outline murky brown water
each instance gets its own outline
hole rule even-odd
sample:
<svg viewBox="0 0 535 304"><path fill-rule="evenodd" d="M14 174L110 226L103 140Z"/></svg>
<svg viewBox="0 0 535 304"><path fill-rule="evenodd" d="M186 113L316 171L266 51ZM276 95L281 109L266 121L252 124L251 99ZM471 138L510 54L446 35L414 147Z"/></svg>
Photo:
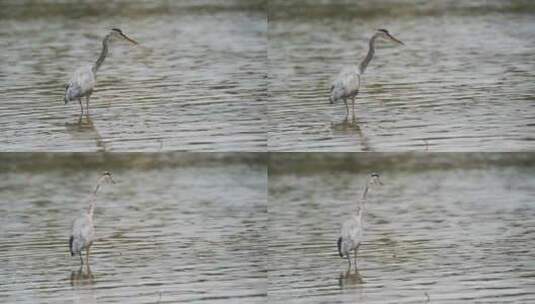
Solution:
<svg viewBox="0 0 535 304"><path fill-rule="evenodd" d="M266 200L266 169L260 158L245 154L242 162L236 155L230 163L226 159L198 161L190 155L118 155L108 156L54 155L33 154L7 158L5 154L0 154L0 227L0 303L200 303L264 303L266 298L265 226L267 221ZM100 172L105 169L112 171L117 184L105 185L98 198L95 219L97 238L92 248L90 277L85 269L79 273L79 259L69 255L68 241L71 222L81 209L86 207L87 196ZM178 162L184 158L190 158L189 164ZM6 169L7 162L18 168ZM32 159L38 161L32 167Z"/></svg>
<svg viewBox="0 0 535 304"><path fill-rule="evenodd" d="M469 151L530 151L535 149L534 133L535 129L535 91L533 84L535 65L535 7L531 1L306 1L271 1L268 31L269 41L269 151ZM331 105L328 101L328 90L331 82L342 67L351 64L358 64L367 52L368 40L377 28L385 28L406 43L405 48L384 42L378 44L376 54L364 75L356 107L356 121L346 120L344 104Z"/></svg>
<svg viewBox="0 0 535 304"><path fill-rule="evenodd" d="M533 155L514 164L512 155L484 155L442 154L430 159L423 155L398 157L397 155L331 157L325 154L290 156L271 153L269 185L269 286L268 293L271 303L455 303L468 302L491 303L529 303L535 300L535 234L533 229L535 214L535 175ZM336 244L340 227L360 196L368 173L374 167L381 174L384 185L370 194L364 241L359 251L359 272L346 274L347 262L338 256Z"/></svg>
<svg viewBox="0 0 535 304"><path fill-rule="evenodd" d="M0 3L0 95L0 144L2 151L156 151L165 150L224 151L264 151L267 143L265 108L263 97L266 93L266 35L267 21L260 1L135 1L103 1L74 5L68 2L48 0L28 3L9 1ZM118 27L141 43L137 48L121 42L112 45L111 52L97 75L97 85L92 96L90 120L79 120L79 105L75 103L63 105L64 86L77 66L94 62L99 54L103 38L112 27Z"/></svg>

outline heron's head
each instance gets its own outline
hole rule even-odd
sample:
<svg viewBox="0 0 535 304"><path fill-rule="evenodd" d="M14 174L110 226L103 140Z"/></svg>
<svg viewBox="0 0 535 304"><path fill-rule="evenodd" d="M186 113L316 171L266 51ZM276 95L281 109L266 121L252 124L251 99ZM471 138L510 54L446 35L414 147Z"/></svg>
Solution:
<svg viewBox="0 0 535 304"><path fill-rule="evenodd" d="M399 44L403 45L405 44L401 41L392 36L386 29L378 29L376 33L377 36L389 41L392 41Z"/></svg>
<svg viewBox="0 0 535 304"><path fill-rule="evenodd" d="M112 177L111 173L107 171L103 172L103 173L101 178L108 183L115 184L115 182Z"/></svg>
<svg viewBox="0 0 535 304"><path fill-rule="evenodd" d="M383 185L382 180L381 182L379 174L375 173L371 173L370 178L368 184L368 185L373 187L374 186L379 186Z"/></svg>
<svg viewBox="0 0 535 304"><path fill-rule="evenodd" d="M115 38L122 39L126 40L132 43L137 45L139 43L125 35L121 30L117 28L113 28L110 33L110 36Z"/></svg>

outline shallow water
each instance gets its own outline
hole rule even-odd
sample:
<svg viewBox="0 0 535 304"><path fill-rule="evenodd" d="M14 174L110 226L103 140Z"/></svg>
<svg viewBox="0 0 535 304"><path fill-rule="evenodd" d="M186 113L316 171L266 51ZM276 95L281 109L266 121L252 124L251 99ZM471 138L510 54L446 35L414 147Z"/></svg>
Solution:
<svg viewBox="0 0 535 304"><path fill-rule="evenodd" d="M225 151L264 151L267 143L264 97L266 93L266 20L261 1L103 1L73 5L67 2L50 0L45 2L23 1L1 2L0 7L0 99L0 144L3 151L157 151L164 150ZM90 118L79 119L80 108L77 102L63 105L64 86L77 66L94 63L99 54L103 38L112 27L118 27L141 44L136 47L120 42L112 45L110 54L97 74L97 84L90 103Z"/></svg>
<svg viewBox="0 0 535 304"><path fill-rule="evenodd" d="M338 256L336 244L340 227L361 194L368 170L358 169L353 163L354 171L327 166L311 174L305 174L293 166L288 170L284 168L284 162L275 174L270 168L269 189L269 298L272 303L449 303L471 302L530 303L535 300L535 252L534 215L535 179L532 160L529 168L520 163L507 166L496 166L490 163L492 159L508 157L491 155L487 162L480 160L474 168L453 165L448 169L438 169L419 165L418 161L407 157L406 162L415 165L384 165L391 160L389 155L374 159L370 156L362 164L373 163L379 167L384 186L371 190L367 210L364 241L359 250L358 272L346 273L347 261ZM305 169L317 163L317 159L306 161L304 156L299 162ZM444 154L439 162L452 164L448 159L464 156ZM272 153L270 164L283 161Z"/></svg>
<svg viewBox="0 0 535 304"><path fill-rule="evenodd" d="M534 133L535 129L535 91L533 84L535 65L535 7L531 1L401 1L274 1L270 4L269 39L269 146L271 151L524 151L535 149ZM377 45L376 55L364 75L360 93L357 99L355 120L345 120L345 110L343 102L333 105L328 103L328 92L331 82L341 68L350 64L358 64L367 52L368 41L376 28L385 28L405 43L403 47L384 42Z"/></svg>
<svg viewBox="0 0 535 304"><path fill-rule="evenodd" d="M43 159L43 154L34 154L28 158L8 161L20 169L1 171L0 176L0 243L0 301L6 303L185 303L189 302L230 303L256 303L265 302L267 286L266 277L265 237L263 233L267 221L266 204L266 173L264 165L226 164L214 162L174 166L165 166L165 159L178 156L140 156L129 161L117 156L93 160L86 170L75 170L62 158L68 158L74 162L89 164L83 155L57 156L38 169L19 168L32 159ZM86 198L100 172L107 168L113 173L116 184L104 186L98 197L95 218L97 239L92 246L90 276L85 268L79 273L79 258L70 256L68 242L71 221L86 204Z"/></svg>

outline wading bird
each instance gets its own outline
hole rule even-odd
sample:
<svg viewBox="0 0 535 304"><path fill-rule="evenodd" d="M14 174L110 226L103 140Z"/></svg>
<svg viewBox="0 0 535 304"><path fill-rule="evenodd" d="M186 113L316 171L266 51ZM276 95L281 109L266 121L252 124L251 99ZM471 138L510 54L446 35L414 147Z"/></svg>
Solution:
<svg viewBox="0 0 535 304"><path fill-rule="evenodd" d="M84 264L82 254L82 250L86 249L86 264L89 269L89 259L90 249L95 237L95 230L93 220L93 216L97 194L100 189L103 182L111 183L115 183L110 173L105 171L98 180L95 188L91 195L88 209L82 211L80 215L74 220L72 225L71 234L69 241L69 245L71 256L78 254L80 257L81 266Z"/></svg>
<svg viewBox="0 0 535 304"><path fill-rule="evenodd" d="M351 251L354 251L354 255L355 269L357 269L357 253L362 240L363 228L363 215L365 211L365 205L367 194L370 188L376 185L382 185L382 184L377 173L372 173L366 184L361 201L357 202L357 208L350 218L344 222L341 229L340 236L337 242L338 250L340 257L344 258L344 255L347 259L349 264L348 272L351 268L351 258L350 260Z"/></svg>
<svg viewBox="0 0 535 304"><path fill-rule="evenodd" d="M86 97L86 114L89 114L89 100L94 88L96 81L96 73L104 61L108 53L108 44L113 39L124 39L134 44L138 44L137 42L127 36L119 29L113 28L108 35L106 35L102 42L103 46L99 57L93 65L87 65L76 69L65 90L64 100L65 104L72 100L78 100L81 108L81 114L83 114L82 97Z"/></svg>
<svg viewBox="0 0 535 304"><path fill-rule="evenodd" d="M377 38L381 38L398 43L403 45L403 42L395 38L385 29L378 29L369 41L369 49L367 54L358 67L353 65L343 68L333 82L330 88L330 97L329 99L331 104L340 100L344 101L346 108L346 118L349 113L348 99L351 99L352 103L353 114L354 116L355 99L358 94L360 86L361 75L363 75L369 63L373 58L375 51L375 43Z"/></svg>

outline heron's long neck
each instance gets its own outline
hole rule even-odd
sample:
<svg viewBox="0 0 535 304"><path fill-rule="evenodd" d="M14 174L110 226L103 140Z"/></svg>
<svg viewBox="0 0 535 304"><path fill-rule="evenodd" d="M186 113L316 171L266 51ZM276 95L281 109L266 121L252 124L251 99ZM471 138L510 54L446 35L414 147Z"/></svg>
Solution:
<svg viewBox="0 0 535 304"><path fill-rule="evenodd" d="M104 178L105 177L100 177L98 181L97 182L95 189L91 195L90 200L90 204L87 211L90 217L93 217L94 209L95 209L96 199L97 194L101 187L101 184Z"/></svg>
<svg viewBox="0 0 535 304"><path fill-rule="evenodd" d="M93 217L96 201L96 195L94 194L92 194L92 196L90 200L90 204L87 211L88 215L92 218Z"/></svg>
<svg viewBox="0 0 535 304"><path fill-rule="evenodd" d="M96 73L104 61L108 53L108 43L110 35L107 35L103 40L102 44L103 44L101 52L99 57L93 66L92 71L93 69L93 73Z"/></svg>
<svg viewBox="0 0 535 304"><path fill-rule="evenodd" d="M368 52L366 56L360 64L359 67L359 73L362 74L364 73L369 63L372 59L374 55L375 51L375 41L377 37L377 35L373 35L369 41L369 48Z"/></svg>
<svg viewBox="0 0 535 304"><path fill-rule="evenodd" d="M357 217L358 215L359 219L362 219L363 214L365 211L365 205L368 191L369 187L369 183L367 183L364 190L363 195L357 206Z"/></svg>
<svg viewBox="0 0 535 304"><path fill-rule="evenodd" d="M362 197L363 202L365 200L366 200L367 195L369 188L369 183L367 183L364 190Z"/></svg>

